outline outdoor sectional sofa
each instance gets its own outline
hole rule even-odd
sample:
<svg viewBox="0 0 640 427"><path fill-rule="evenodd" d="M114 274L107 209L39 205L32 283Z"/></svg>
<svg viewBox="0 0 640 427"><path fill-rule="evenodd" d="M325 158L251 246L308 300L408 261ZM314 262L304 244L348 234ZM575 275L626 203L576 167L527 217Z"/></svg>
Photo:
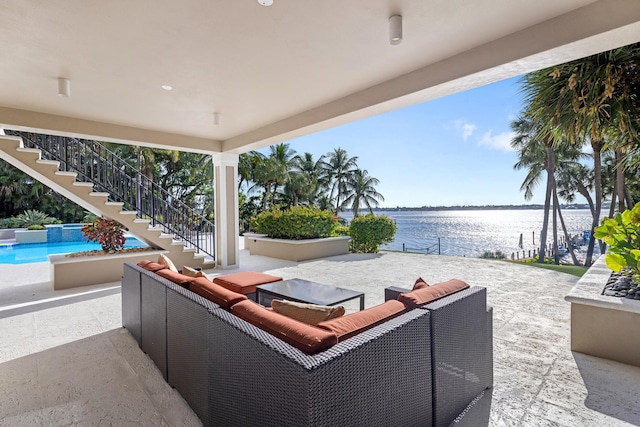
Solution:
<svg viewBox="0 0 640 427"><path fill-rule="evenodd" d="M171 276L179 285L139 266L126 263L122 283L122 306L123 324L156 365L169 384L179 392L206 426L446 426L462 416L493 382L492 341L492 309L486 305L486 288L469 287L417 308L407 308L374 326L321 350L301 350L259 327L236 316L232 306L224 308L187 289L189 285L177 275ZM387 288L386 297L393 300L406 289ZM240 303L254 308L256 303L242 297ZM375 307L359 313L361 318L375 312ZM382 305L397 306L397 300ZM221 305L229 305L227 297Z"/></svg>

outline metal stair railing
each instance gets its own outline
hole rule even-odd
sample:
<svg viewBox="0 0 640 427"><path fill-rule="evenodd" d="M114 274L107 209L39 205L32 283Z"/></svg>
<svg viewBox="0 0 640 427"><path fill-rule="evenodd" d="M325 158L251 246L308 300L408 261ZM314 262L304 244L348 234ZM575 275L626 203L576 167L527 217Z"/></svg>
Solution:
<svg viewBox="0 0 640 427"><path fill-rule="evenodd" d="M36 148L41 150L43 159L60 161L59 170L77 173L79 181L94 183L94 191L108 193L111 201L122 202L124 210L136 211L138 217L149 219L153 227L160 226L164 233L173 235L175 240L182 241L186 248L194 248L198 252L215 258L215 231L214 224L175 197L97 141L75 138L16 131L4 129L6 134L21 137L25 148Z"/></svg>

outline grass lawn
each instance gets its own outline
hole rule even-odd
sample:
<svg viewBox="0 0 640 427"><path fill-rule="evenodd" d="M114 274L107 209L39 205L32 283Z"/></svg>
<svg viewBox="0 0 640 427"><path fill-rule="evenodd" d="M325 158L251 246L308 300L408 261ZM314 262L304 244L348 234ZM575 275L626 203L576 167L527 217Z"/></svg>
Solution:
<svg viewBox="0 0 640 427"><path fill-rule="evenodd" d="M530 262L519 262L519 264L540 268L556 271L580 277L588 270L588 267L581 266L565 265L545 264Z"/></svg>

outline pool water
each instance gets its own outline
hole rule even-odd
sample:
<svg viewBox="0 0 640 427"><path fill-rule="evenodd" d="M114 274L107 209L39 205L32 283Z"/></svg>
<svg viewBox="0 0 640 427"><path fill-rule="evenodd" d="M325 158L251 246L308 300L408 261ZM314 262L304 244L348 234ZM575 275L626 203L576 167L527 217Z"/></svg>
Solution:
<svg viewBox="0 0 640 427"><path fill-rule="evenodd" d="M0 264L22 264L40 262L49 262L48 255L55 254L63 254L77 252L81 252L101 249L100 245L96 243L78 242L63 242L61 243L48 243L20 244L0 245ZM138 247L143 247L147 245L133 237L126 238L125 248Z"/></svg>

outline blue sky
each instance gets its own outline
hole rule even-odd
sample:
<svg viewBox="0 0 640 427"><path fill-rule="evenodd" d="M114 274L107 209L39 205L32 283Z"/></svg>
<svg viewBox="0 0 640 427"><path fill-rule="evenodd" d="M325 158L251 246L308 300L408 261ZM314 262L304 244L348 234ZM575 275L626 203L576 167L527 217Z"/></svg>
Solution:
<svg viewBox="0 0 640 427"><path fill-rule="evenodd" d="M522 107L522 97L517 77L507 80L380 115L303 137L287 141L297 153L312 152L316 158L338 147L345 149L352 156L357 156L359 167L380 180L378 190L386 198L381 207L403 207L471 205L544 203L544 189L542 185L534 192L534 198L527 203L519 189L526 172L512 169L518 158L509 145L512 137L510 124L518 115Z"/></svg>

